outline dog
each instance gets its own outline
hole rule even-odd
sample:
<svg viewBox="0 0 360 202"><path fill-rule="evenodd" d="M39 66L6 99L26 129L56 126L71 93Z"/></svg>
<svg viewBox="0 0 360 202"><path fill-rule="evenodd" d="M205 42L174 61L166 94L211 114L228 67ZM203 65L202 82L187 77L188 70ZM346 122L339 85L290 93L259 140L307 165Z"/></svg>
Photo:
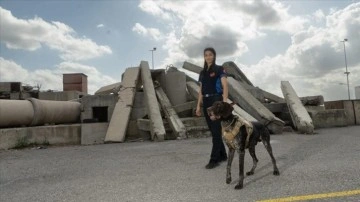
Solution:
<svg viewBox="0 0 360 202"><path fill-rule="evenodd" d="M257 165L258 160L255 153L255 148L257 143L261 141L264 145L270 156L272 161L274 172L273 170L273 175L280 175L279 171L277 167L275 159L272 152L272 148L270 142L270 135L269 131L265 125L259 122L250 122L242 118L237 116L232 113L234 109L233 107L234 103L230 104L226 102L218 101L206 110L211 120L220 120L222 127L222 137L227 146L229 150L229 154L227 163L226 182L228 185L231 181L231 165L234 157L235 149L239 154L239 181L235 188L236 189L243 189L244 171L244 163L245 149L248 149L251 156L253 160L253 165L250 171L245 174L249 175L253 175L255 169Z"/></svg>

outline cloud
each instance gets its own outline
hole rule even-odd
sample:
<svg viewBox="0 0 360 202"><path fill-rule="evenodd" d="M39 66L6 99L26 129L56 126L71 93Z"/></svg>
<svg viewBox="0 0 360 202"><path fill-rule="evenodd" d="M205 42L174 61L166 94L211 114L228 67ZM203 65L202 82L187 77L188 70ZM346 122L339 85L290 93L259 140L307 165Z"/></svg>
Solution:
<svg viewBox="0 0 360 202"><path fill-rule="evenodd" d="M104 27L104 24L99 24L98 23L97 28L101 28Z"/></svg>
<svg viewBox="0 0 360 202"><path fill-rule="evenodd" d="M289 47L283 52L279 53L273 57L264 56L258 63L242 69L255 85L275 94L282 96L280 81L288 79L300 96L323 94L326 100L347 99L346 87L338 83L346 83L343 47L341 40L348 37L349 41L346 43L346 47L350 77L350 89L353 93L354 86L360 85L360 57L360 40L360 3L354 3L341 10L332 10L327 16L321 9L313 13L301 16L292 15L283 2L275 1L213 1L205 3L201 1L190 1L185 4L177 1L150 1L144 0L140 4L147 2L156 8L157 12L142 9L149 14L157 17L161 13L168 13L172 18L167 22L171 31L164 35L165 43L162 48L168 51L168 57L163 60L161 66L172 64L181 67L185 59L201 66L203 62L202 51L206 46L212 46L219 52L218 61L233 60L240 66L245 66L239 61L239 57L250 50L247 45L247 41L256 40L262 37L266 40L273 40L268 35L269 31L282 32L289 35L291 39Z"/></svg>
<svg viewBox="0 0 360 202"><path fill-rule="evenodd" d="M1 36L0 41L5 44L7 48L14 49L21 49L30 51L34 51L40 48L44 45L48 46L49 48L60 52L60 57L64 60L69 60L76 61L85 60L101 56L105 54L112 54L111 47L98 45L90 39L83 37L77 37L75 31L67 25L63 23L54 21L50 23L38 17L33 17L35 18L25 20L14 17L10 11L0 7L0 19L1 17L0 26L0 34Z"/></svg>
<svg viewBox="0 0 360 202"><path fill-rule="evenodd" d="M165 12L164 10L160 8L158 4L165 3L162 1L155 2L150 0L145 0L147 1L141 1L139 5L139 8L144 11L152 14L152 15L161 17L161 18L166 20L170 20L171 18L170 14Z"/></svg>
<svg viewBox="0 0 360 202"><path fill-rule="evenodd" d="M162 38L162 34L161 33L158 29L154 28L147 28L140 24L141 23L136 23L132 29L132 31L133 31L141 35L146 37L148 36L157 41L161 39Z"/></svg>
<svg viewBox="0 0 360 202"><path fill-rule="evenodd" d="M158 1L142 0L139 6L144 12L157 17L166 14L172 17L170 19L166 18L169 30L175 30L163 35L166 40L172 40L165 43L163 47L168 51L169 57L164 60L161 66L165 66L166 62L179 63L180 59L191 60L199 60L202 56L202 50L208 46L212 46L218 51L220 58L230 58L237 57L249 51L246 41L252 40L266 36L265 30L283 31L281 32L294 33L304 28L308 22L307 18L290 15L287 8L281 2L268 1L187 1L185 5L182 1ZM138 33L147 33L139 25ZM169 44L178 44L180 48L176 46L169 46Z"/></svg>
<svg viewBox="0 0 360 202"><path fill-rule="evenodd" d="M267 57L264 58L256 64L243 69L249 77L255 84L264 89L282 95L279 87L281 80L287 80L294 85L295 90L302 96L308 95L323 94L326 100L347 99L347 87L338 83L346 83L344 55L343 42L339 42L345 38L350 39L346 44L348 71L352 72L349 74L351 97L354 98L354 87L360 85L360 49L360 15L360 3L356 3L345 8L332 13L326 16L326 27L310 27L306 30L301 31L292 35L292 43L284 54L279 54L273 58Z"/></svg>
<svg viewBox="0 0 360 202"><path fill-rule="evenodd" d="M94 67L77 63L71 62L63 62L56 66L55 70L45 69L37 69L33 71L29 71L23 67L17 64L13 61L7 60L1 57L0 58L0 81L16 81L35 86L35 85L40 84L42 85L42 90L49 90L47 89L62 91L62 74L67 73L85 73L88 77L88 93L92 94L101 87L107 85L118 82L110 76L105 75L100 72Z"/></svg>

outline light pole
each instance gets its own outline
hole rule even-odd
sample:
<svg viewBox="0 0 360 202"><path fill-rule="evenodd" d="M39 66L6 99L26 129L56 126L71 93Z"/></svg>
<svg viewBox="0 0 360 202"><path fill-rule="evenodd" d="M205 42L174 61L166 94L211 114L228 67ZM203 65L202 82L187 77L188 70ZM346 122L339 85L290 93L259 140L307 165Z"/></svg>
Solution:
<svg viewBox="0 0 360 202"><path fill-rule="evenodd" d="M153 52L156 51L156 47L152 47L154 48L152 50L148 50L152 52L152 69L154 69L154 61Z"/></svg>
<svg viewBox="0 0 360 202"><path fill-rule="evenodd" d="M350 73L347 68L347 59L346 55L345 42L349 41L347 40L349 39L345 39L342 41L339 42L343 42L344 50L345 62L346 72L343 73L346 74L347 80L348 95L348 99L350 100L350 96L349 83L349 75Z"/></svg>

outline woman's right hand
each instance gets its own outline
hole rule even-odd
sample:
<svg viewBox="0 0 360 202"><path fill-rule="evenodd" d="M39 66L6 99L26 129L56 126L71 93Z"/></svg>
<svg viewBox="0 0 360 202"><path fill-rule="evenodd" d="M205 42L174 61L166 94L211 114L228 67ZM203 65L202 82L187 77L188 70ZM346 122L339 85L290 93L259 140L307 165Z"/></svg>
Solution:
<svg viewBox="0 0 360 202"><path fill-rule="evenodd" d="M196 111L196 116L199 116L200 118L201 114L201 110L199 106L197 106Z"/></svg>

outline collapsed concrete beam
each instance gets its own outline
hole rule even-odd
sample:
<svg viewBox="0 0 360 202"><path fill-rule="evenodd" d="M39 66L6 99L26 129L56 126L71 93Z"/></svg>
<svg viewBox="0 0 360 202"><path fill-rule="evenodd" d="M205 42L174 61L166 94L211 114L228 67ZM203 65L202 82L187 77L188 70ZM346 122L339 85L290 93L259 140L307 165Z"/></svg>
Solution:
<svg viewBox="0 0 360 202"><path fill-rule="evenodd" d="M228 75L234 78L234 79L246 84L251 85L249 86L254 86L251 82L240 69L234 62L230 61L223 63L223 67L224 67Z"/></svg>
<svg viewBox="0 0 360 202"><path fill-rule="evenodd" d="M111 93L117 94L119 91L121 86L121 82L117 82L119 83L116 83L109 85L101 87L100 89L95 92L95 95L112 94Z"/></svg>
<svg viewBox="0 0 360 202"><path fill-rule="evenodd" d="M195 101L192 101L188 102L174 106L173 107L177 114L178 113L183 112L189 110L195 109L197 104L197 102Z"/></svg>
<svg viewBox="0 0 360 202"><path fill-rule="evenodd" d="M118 91L119 98L116 104L110 121L109 126L106 133L105 140L106 143L113 142L124 142L127 131L127 127L129 122L131 111L133 104L135 95L136 87L139 80L140 67L134 67L132 68L127 68L124 73L124 76L122 81L122 85L119 92Z"/></svg>
<svg viewBox="0 0 360 202"><path fill-rule="evenodd" d="M296 128L300 133L311 134L314 132L314 126L311 118L309 114L301 102L295 91L291 85L288 81L281 81L281 88L287 104L290 113L292 118L293 123Z"/></svg>
<svg viewBox="0 0 360 202"><path fill-rule="evenodd" d="M263 90L257 87L255 87L245 82L240 82L240 86L241 85L260 101L263 102L267 99L270 101L278 103L285 103L285 101L284 99L280 97ZM200 67L191 63L185 61L183 65L184 70L185 69L199 74L201 72L203 68ZM186 80L188 81L192 80L190 79Z"/></svg>
<svg viewBox="0 0 360 202"><path fill-rule="evenodd" d="M324 97L321 95L317 95L319 96L312 96L300 97L300 99L303 105L306 106L304 105L315 106L324 105Z"/></svg>
<svg viewBox="0 0 360 202"><path fill-rule="evenodd" d="M183 63L183 68L190 71L194 72L198 74L200 74L200 72L201 72L203 68L202 68L198 66L193 64L186 61Z"/></svg>
<svg viewBox="0 0 360 202"><path fill-rule="evenodd" d="M189 92L195 100L196 99L198 98L198 93L200 89L199 85L197 83L189 81L188 83L187 81L187 88ZM257 121L254 117L249 114L238 106L236 105L234 105L234 111L236 115L240 116L249 121ZM229 99L228 99L227 103L231 103L233 102Z"/></svg>
<svg viewBox="0 0 360 202"><path fill-rule="evenodd" d="M161 115L160 110L156 96L154 86L149 67L148 62L142 60L140 65L141 71L141 76L143 84L143 89L145 94L145 98L146 108L147 108L149 117L151 121L150 128L151 138L152 140L163 141L166 133Z"/></svg>
<svg viewBox="0 0 360 202"><path fill-rule="evenodd" d="M166 118L170 124L170 126L172 129L174 133L178 138L185 139L186 137L186 129L184 125L179 118L176 112L172 106L167 96L161 87L157 87L155 90L157 96L162 109L165 114Z"/></svg>
<svg viewBox="0 0 360 202"><path fill-rule="evenodd" d="M268 125L268 127L274 134L278 134L282 133L282 130L285 124L283 121L278 118L272 113L259 101L246 90L239 82L232 78L228 78L229 93L235 102L236 102L247 112L262 123L266 125Z"/></svg>

